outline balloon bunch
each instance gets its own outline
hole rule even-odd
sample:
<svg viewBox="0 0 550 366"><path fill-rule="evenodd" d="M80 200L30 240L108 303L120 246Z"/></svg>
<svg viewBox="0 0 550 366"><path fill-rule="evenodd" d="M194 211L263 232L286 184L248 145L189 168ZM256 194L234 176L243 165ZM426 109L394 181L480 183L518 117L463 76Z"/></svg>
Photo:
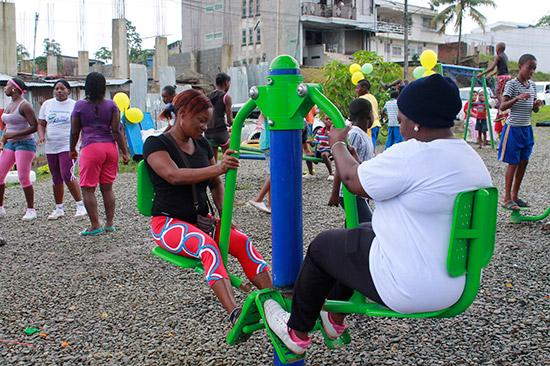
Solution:
<svg viewBox="0 0 550 366"><path fill-rule="evenodd" d="M130 100L127 94L122 92L118 92L113 98L114 103L116 104L122 114L124 119L131 123L135 124L139 123L143 120L144 116L143 112L138 108L130 108Z"/></svg>
<svg viewBox="0 0 550 366"><path fill-rule="evenodd" d="M364 79L365 79L365 75L369 75L373 70L373 65L369 63L366 63L362 66L356 63L354 63L349 66L349 70L352 76L351 75L351 80L354 85L357 85L358 82Z"/></svg>
<svg viewBox="0 0 550 366"><path fill-rule="evenodd" d="M420 62L422 66L419 66L414 69L413 74L414 78L417 79L435 74L433 70L437 63L437 54L432 50L426 50L422 52L420 58Z"/></svg>

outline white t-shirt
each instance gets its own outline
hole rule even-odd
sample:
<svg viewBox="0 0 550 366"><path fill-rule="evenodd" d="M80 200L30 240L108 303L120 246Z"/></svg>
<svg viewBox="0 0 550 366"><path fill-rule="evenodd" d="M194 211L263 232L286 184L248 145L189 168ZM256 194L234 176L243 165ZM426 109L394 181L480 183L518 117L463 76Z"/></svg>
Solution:
<svg viewBox="0 0 550 366"><path fill-rule="evenodd" d="M441 139L426 143L412 139L405 142L394 145L372 159L362 163L357 170L363 188L376 203L371 224L376 235L370 250L369 265L375 286L385 304L393 310L403 313L426 312L444 309L454 304L461 296L465 283L465 276L453 278L448 275L446 265L455 196L460 192L493 186L490 175L480 156L462 139Z"/></svg>
<svg viewBox="0 0 550 366"><path fill-rule="evenodd" d="M62 102L58 101L54 98L44 101L39 113L39 119L47 121L46 132L46 141L45 150L46 154L57 154L65 151L69 151L70 145L71 115L76 102L70 98Z"/></svg>

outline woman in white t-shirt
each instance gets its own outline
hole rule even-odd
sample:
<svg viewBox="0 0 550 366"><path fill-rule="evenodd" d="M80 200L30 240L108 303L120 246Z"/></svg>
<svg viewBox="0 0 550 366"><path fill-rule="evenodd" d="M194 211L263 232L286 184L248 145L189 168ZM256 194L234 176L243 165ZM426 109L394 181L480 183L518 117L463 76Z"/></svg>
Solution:
<svg viewBox="0 0 550 366"><path fill-rule="evenodd" d="M310 245L294 288L291 315L284 311L276 302L269 300L264 304L268 325L294 353L303 353L311 341L308 335L320 314L322 324L329 337L337 339L345 330L344 315L320 311L326 299L348 300L355 289L371 300L400 313L428 312L444 309L456 303L464 290L465 276L451 278L447 272L446 263L455 197L460 192L492 186L491 177L479 155L463 140L454 138L451 129L455 117L461 107L459 92L453 81L437 74L412 82L403 90L398 100L400 131L406 141L395 145L370 160L360 163L350 154L345 141L349 129L333 129L329 135L332 154L342 181L351 192L362 197L370 197L376 204L371 224L367 223L353 229L341 229L325 231L316 237Z"/></svg>
<svg viewBox="0 0 550 366"><path fill-rule="evenodd" d="M64 216L64 207L63 202L64 192L64 188L63 184L65 183L76 202L76 212L75 217L81 217L86 216L86 210L83 203L79 186L74 174L74 167L75 163L70 157L69 152L70 148L69 144L71 127L71 115L76 102L69 97L70 91L70 85L66 80L60 79L54 85L54 98L45 101L42 106L39 113L39 126L38 124L39 143L45 143L45 148L49 169L52 176L54 197L56 206L52 212L48 217L49 220L55 220Z"/></svg>

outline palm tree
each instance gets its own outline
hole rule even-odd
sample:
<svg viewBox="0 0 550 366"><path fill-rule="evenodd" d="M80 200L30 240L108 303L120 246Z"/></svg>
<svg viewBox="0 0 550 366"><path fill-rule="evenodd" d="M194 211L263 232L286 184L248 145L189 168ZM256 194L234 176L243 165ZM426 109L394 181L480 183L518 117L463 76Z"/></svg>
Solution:
<svg viewBox="0 0 550 366"><path fill-rule="evenodd" d="M454 30L459 32L458 41L458 49L456 62L458 65L460 58L460 47L462 35L462 25L465 14L467 15L485 31L486 17L475 7L484 6L490 6L495 8L496 4L494 0L432 0L431 3L434 7L446 6L433 20L433 24L442 24L439 30L439 33L445 33L446 27L454 21Z"/></svg>

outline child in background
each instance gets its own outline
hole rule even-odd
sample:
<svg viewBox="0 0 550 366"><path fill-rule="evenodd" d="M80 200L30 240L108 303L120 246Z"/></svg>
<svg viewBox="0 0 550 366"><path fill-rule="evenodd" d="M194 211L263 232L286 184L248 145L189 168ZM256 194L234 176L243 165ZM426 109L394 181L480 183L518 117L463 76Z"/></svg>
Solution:
<svg viewBox="0 0 550 366"><path fill-rule="evenodd" d="M313 157L315 155L314 154L311 149L310 143L308 141L308 128L309 125L306 120L304 123L304 128L302 132L302 138L301 138L303 154L309 156ZM315 174L313 167L313 162L307 160L306 163L306 167L307 165L308 172L304 174L303 178L306 179L312 179L316 177Z"/></svg>
<svg viewBox="0 0 550 366"><path fill-rule="evenodd" d="M395 143L403 142L403 138L400 132L399 122L397 117L398 113L397 100L399 93L397 90L392 90L390 94L391 100L387 101L382 112L388 119L388 135L385 150L391 146Z"/></svg>
<svg viewBox="0 0 550 366"><path fill-rule="evenodd" d="M271 203L270 180L270 132L268 128L267 121L263 115L264 114L260 114L258 121L259 124L263 124L263 128L260 135L259 144L259 148L263 151L265 156L266 170L267 177L262 187L258 193L255 199L248 201L249 204L260 211L266 213L271 214ZM268 204L266 205L263 200L267 194L268 198Z"/></svg>
<svg viewBox="0 0 550 366"><path fill-rule="evenodd" d="M532 54L523 54L518 61L519 70L518 76L506 83L503 94L503 100L500 106L501 112L510 109L510 113L502 132L502 136L499 146L498 159L509 164L505 174L505 187L503 207L512 210L516 210L522 207L529 207L528 203L519 198L518 194L534 144L533 130L531 124L531 112L537 112L544 102L536 99L536 90L535 83L530 80L537 67L537 60Z"/></svg>
<svg viewBox="0 0 550 366"><path fill-rule="evenodd" d="M479 92L477 100L472 103L472 109L475 109L476 113L476 122L475 129L477 132L477 140L480 150L486 142L488 128L487 123L487 111L485 101L485 97L484 92Z"/></svg>
<svg viewBox="0 0 550 366"><path fill-rule="evenodd" d="M314 141L315 147L315 157L323 159L328 171L329 175L327 180L332 181L334 179L330 157L331 157L330 147L328 135L332 127L332 121L327 116L322 120L325 126L318 129L315 135Z"/></svg>
<svg viewBox="0 0 550 366"><path fill-rule="evenodd" d="M363 98L369 101L372 107L372 111L374 118L374 120L370 129L370 133L374 147L376 149L376 144L379 131L381 126L379 117L378 104L376 97L370 93L371 85L367 79L362 79L364 80L359 81L356 88L356 93L357 97Z"/></svg>
<svg viewBox="0 0 550 366"><path fill-rule="evenodd" d="M508 111L506 109L502 109L502 113L500 106L503 100L503 92L506 84L511 78L507 65L508 59L507 55L505 54L506 44L500 41L496 46L496 56L492 64L485 70L476 76L481 77L487 75L492 76L496 67L497 81L496 93L497 101L497 108L499 112L495 120L495 131L500 135L502 131L504 123L508 115Z"/></svg>
<svg viewBox="0 0 550 366"><path fill-rule="evenodd" d="M372 139L368 136L367 131L371 127L374 117L372 111L372 107L369 101L362 98L358 98L349 103L350 117L352 124L348 134L348 142L350 147L353 148L352 153L359 163L371 159L374 155L374 147L372 143ZM339 205L344 208L343 196L341 182L338 171L336 171L331 195L328 205L333 206ZM370 222L372 218L372 213L365 198L356 195L359 223Z"/></svg>

